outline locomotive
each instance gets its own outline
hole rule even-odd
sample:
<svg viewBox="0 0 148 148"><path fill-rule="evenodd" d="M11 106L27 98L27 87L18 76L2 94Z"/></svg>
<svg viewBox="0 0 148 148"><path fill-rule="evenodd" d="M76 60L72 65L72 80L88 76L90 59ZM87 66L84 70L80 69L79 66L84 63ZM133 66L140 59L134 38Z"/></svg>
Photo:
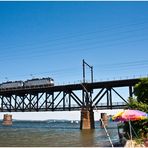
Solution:
<svg viewBox="0 0 148 148"><path fill-rule="evenodd" d="M23 87L24 84L23 81L7 81L9 82L5 82L1 84L0 85L0 89L5 89L14 88Z"/></svg>
<svg viewBox="0 0 148 148"><path fill-rule="evenodd" d="M37 79L33 79L25 81L24 83L24 87L28 87L37 86L44 86L48 85L49 86L53 86L54 84L54 80L51 78L44 78L40 79L38 77Z"/></svg>
<svg viewBox="0 0 148 148"><path fill-rule="evenodd" d="M54 86L54 81L53 79L48 77L49 78L40 78L39 80L39 78L27 80L25 81L11 81L5 82L0 84L0 89L8 89L19 88L28 87L26 88L31 87L35 87L50 86Z"/></svg>

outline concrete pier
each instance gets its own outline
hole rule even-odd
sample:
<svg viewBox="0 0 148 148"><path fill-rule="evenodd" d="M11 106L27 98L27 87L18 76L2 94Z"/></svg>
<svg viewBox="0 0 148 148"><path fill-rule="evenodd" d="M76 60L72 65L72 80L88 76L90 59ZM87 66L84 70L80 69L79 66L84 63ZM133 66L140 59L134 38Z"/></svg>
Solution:
<svg viewBox="0 0 148 148"><path fill-rule="evenodd" d="M8 126L8 125L12 125L12 115L8 114L4 114L3 121L3 123L1 124Z"/></svg>
<svg viewBox="0 0 148 148"><path fill-rule="evenodd" d="M81 116L80 129L94 129L95 128L94 123L94 113L92 109L84 108L82 108L81 112Z"/></svg>
<svg viewBox="0 0 148 148"><path fill-rule="evenodd" d="M108 118L107 113L101 113L101 118L106 128L107 125L108 127ZM100 126L103 127L102 121L101 123L100 121Z"/></svg>

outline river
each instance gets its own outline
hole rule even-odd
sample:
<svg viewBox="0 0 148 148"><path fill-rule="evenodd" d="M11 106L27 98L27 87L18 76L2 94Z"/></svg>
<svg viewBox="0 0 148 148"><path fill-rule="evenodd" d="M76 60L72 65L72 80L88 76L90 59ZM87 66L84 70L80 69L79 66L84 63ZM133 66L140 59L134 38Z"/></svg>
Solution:
<svg viewBox="0 0 148 148"><path fill-rule="evenodd" d="M93 130L81 130L79 129L80 125L79 121L57 120L35 121L24 121L14 120L12 126L4 126L2 125L2 121L0 121L0 146L3 147L107 147L111 146L111 145L107 136L104 129L100 127L100 122L98 121L95 122L95 129ZM110 121L107 130L110 136L113 143L119 141L117 131L117 127L116 122L114 122Z"/></svg>

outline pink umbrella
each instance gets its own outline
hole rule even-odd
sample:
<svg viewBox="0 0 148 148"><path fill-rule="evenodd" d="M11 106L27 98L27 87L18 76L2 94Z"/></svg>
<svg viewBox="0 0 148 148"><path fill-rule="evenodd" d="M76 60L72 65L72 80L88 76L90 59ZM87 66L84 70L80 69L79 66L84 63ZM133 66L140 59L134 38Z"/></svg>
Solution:
<svg viewBox="0 0 148 148"><path fill-rule="evenodd" d="M129 123L130 137L132 141L131 123L130 121L143 120L148 118L148 114L144 112L137 110L132 110L128 109L128 110L121 111L114 115L112 118L113 121L128 121Z"/></svg>
<svg viewBox="0 0 148 148"><path fill-rule="evenodd" d="M128 120L132 121L141 120L148 118L148 114L144 112L137 110L132 110L128 109L128 110L121 111L116 114L112 117L112 120L117 121L130 121Z"/></svg>

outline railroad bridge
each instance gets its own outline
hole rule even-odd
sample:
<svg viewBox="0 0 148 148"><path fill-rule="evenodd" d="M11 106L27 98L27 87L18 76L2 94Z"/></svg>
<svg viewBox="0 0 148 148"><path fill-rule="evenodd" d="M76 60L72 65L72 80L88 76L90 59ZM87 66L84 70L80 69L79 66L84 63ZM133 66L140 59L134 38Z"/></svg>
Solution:
<svg viewBox="0 0 148 148"><path fill-rule="evenodd" d="M129 97L132 97L133 93L133 86L141 80L137 78L135 79L117 80L109 81L88 83L70 84L66 85L50 86L46 86L26 87L12 88L0 90L0 112L27 112L38 111L36 112L43 111L64 111L81 110L82 114L81 115L82 117L84 113L88 118L93 120L93 115L91 115L93 111L93 109L115 109L122 108L126 107L127 103L126 99L115 89L118 88L127 88L129 92L127 92ZM113 93L117 95L122 101L123 102L113 102ZM102 99L107 101L104 101L107 103L104 103L100 104L100 103ZM90 127L93 128L93 125Z"/></svg>

